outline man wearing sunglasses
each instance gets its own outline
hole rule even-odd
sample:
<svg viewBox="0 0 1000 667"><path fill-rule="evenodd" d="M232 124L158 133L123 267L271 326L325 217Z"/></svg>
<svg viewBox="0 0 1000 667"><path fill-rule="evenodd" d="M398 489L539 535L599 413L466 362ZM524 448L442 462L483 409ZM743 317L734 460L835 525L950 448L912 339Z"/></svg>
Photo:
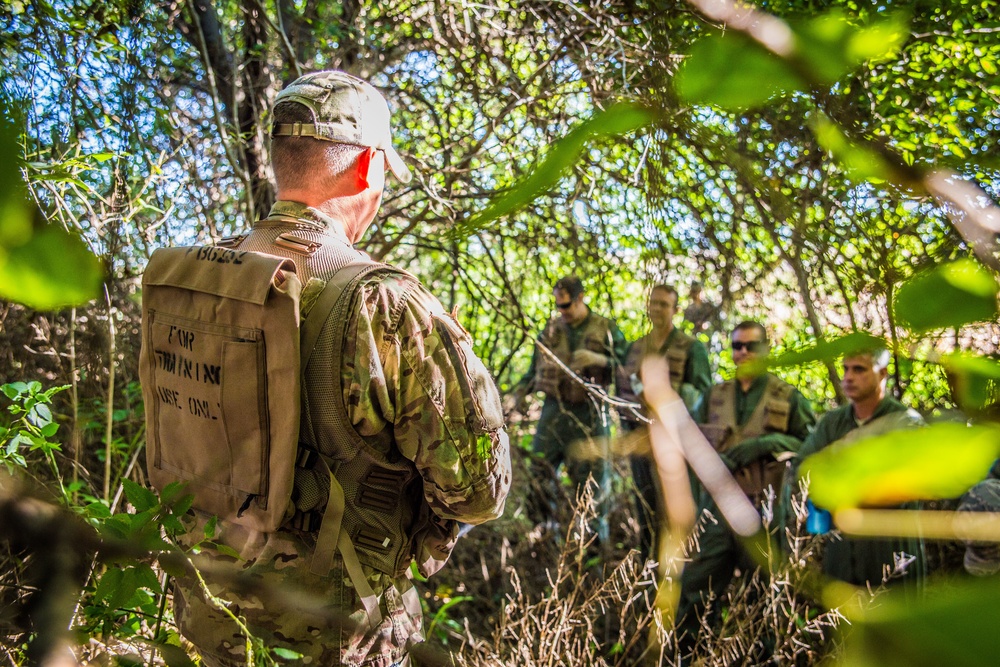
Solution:
<svg viewBox="0 0 1000 667"><path fill-rule="evenodd" d="M630 345L624 363L619 367L616 379L618 396L623 399L643 404L643 389L640 368L646 356L656 355L667 358L671 385L681 396L690 410L697 405L712 386L711 371L707 351L701 342L674 326L674 318L677 312L678 292L674 287L660 283L652 288L647 303L647 314L651 327L648 333ZM636 415L622 412L620 416L622 429L626 434L631 432L636 453L630 456L630 461L639 529L639 549L644 559L655 558L654 550L661 502L652 462L648 452L648 433Z"/></svg>
<svg viewBox="0 0 1000 667"><path fill-rule="evenodd" d="M556 469L564 463L578 493L591 475L597 485L598 515L593 527L602 541L607 539L608 531L603 502L607 490L609 467L607 457L608 409L596 389L607 391L611 384L615 369L623 359L627 343L614 320L593 313L584 301L584 288L581 280L574 275L557 280L552 291L557 314L549 320L539 336L529 370L518 383L515 395L523 397L527 391L543 392L545 397L532 445L533 451L541 455Z"/></svg>
<svg viewBox="0 0 1000 667"><path fill-rule="evenodd" d="M744 321L737 325L731 335L732 358L736 366L736 377L713 387L694 415L706 437L720 454L744 491L758 507L770 486L779 493L785 464L803 444L816 422L810 403L794 388L766 371L763 363L770 350L765 328L756 321ZM707 494L702 492L698 516L710 511L717 521L704 521L704 531L699 540L700 547L682 573L680 602L677 615L679 640L683 651L692 647L709 593L718 598L729 584L738 565L745 573L755 567Z"/></svg>

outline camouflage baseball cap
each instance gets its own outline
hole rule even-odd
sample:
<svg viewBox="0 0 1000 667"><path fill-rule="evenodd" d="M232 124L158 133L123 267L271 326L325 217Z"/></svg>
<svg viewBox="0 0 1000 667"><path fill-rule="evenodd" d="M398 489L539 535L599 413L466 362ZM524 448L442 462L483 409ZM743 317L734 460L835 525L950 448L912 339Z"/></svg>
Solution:
<svg viewBox="0 0 1000 667"><path fill-rule="evenodd" d="M315 123L293 123L275 124L272 128L271 136L300 136L335 142L367 146L383 151L391 171L399 181L406 183L411 180L411 173L392 146L389 108L383 96L367 82L341 71L327 70L307 74L295 80L280 92L275 99L275 104L282 102L297 102L311 110Z"/></svg>

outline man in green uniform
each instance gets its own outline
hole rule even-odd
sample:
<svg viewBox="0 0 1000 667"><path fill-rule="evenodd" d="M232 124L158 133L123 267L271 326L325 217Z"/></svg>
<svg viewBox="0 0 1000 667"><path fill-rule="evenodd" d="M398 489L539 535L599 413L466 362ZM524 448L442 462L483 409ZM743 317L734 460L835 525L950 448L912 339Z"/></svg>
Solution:
<svg viewBox="0 0 1000 667"><path fill-rule="evenodd" d="M295 517L270 534L224 525L218 539L240 554L239 561L219 555L215 567L206 572L210 590L224 602L207 598L195 580L178 580L176 617L181 633L199 649L206 665L247 665L246 641L234 615L267 647L303 655L301 665L405 665L408 648L421 640L421 605L408 576L412 560L427 575L444 564L457 537L460 522L478 524L501 515L511 479L509 452L498 392L463 328L413 276L384 265L367 274L350 294L343 337L334 337L338 324L328 317L303 375L300 451L324 462L296 464ZM387 168L404 183L411 175L392 146L387 103L371 85L344 72L326 71L301 76L278 95L273 113L272 156L278 199L268 216L232 247L284 256L294 261L303 289L301 301L304 318L327 282L345 265L373 262L354 247L379 210ZM317 570L315 522L302 519L326 509L340 525L340 539L328 565ZM236 573L281 594L266 598L257 586L234 585Z"/></svg>
<svg viewBox="0 0 1000 667"><path fill-rule="evenodd" d="M615 321L593 313L585 303L582 280L575 276L567 276L555 282L553 293L558 315L549 320L540 334L528 372L518 382L516 393L522 396L529 391L542 391L545 397L532 445L533 451L541 455L556 469L564 463L578 493L591 475L597 485L598 515L594 528L602 541L609 537L603 502L607 493L609 466L607 457L609 418L607 405L588 391L583 381L607 390L612 382L616 368L624 357L626 342ZM571 448L588 451L586 456L571 456Z"/></svg>
<svg viewBox="0 0 1000 667"><path fill-rule="evenodd" d="M797 471L805 458L834 444L845 444L898 429L923 425L920 414L888 395L886 389L890 356L886 349L844 356L841 386L850 403L825 414L793 460L793 471ZM895 567L895 554L904 553L917 560L907 570L907 578L921 578L924 562L922 541L915 539L859 539L844 537L825 543L822 553L822 569L825 574L852 584L877 586L883 582L883 571L886 566ZM793 485L796 475L789 475L788 483Z"/></svg>
<svg viewBox="0 0 1000 667"><path fill-rule="evenodd" d="M674 326L674 320L677 310L678 291L671 286L660 284L652 288L647 304L647 313L651 326L651 331L630 345L623 364L618 368L617 383L619 397L634 402L642 403L643 389L640 369L643 361L649 354L665 357L668 362L671 385L684 400L689 409L698 404L711 385L711 372L707 352L701 342ZM639 454L633 454L630 458L640 535L640 551L644 559L655 558L656 537L662 511L660 495L647 446L638 446ZM633 433L636 441L648 441L648 430L633 414L621 413L621 426L624 433ZM642 416L649 416L644 408Z"/></svg>
<svg viewBox="0 0 1000 667"><path fill-rule="evenodd" d="M769 487L779 492L786 460L801 447L815 423L815 416L807 400L793 387L769 373L760 372L755 364L768 355L769 344L764 326L756 322L744 321L736 326L731 335L732 356L737 368L737 377L713 387L699 408L696 418L707 438L720 454L741 487L756 505L760 505ZM699 517L710 513L715 520L704 521L704 531L699 540L700 546L682 572L680 600L677 616L678 634L684 647L689 648L694 640L707 597L720 595L729 584L738 565L745 572L756 567L722 517L710 496L703 492L699 504Z"/></svg>

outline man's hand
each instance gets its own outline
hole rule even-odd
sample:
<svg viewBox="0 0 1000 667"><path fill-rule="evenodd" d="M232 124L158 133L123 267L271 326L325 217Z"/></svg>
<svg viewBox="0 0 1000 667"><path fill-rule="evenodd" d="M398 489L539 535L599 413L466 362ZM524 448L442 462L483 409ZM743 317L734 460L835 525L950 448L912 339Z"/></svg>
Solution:
<svg viewBox="0 0 1000 667"><path fill-rule="evenodd" d="M584 349L573 351L569 366L573 371L578 372L589 367L603 367L608 365L608 357L603 354Z"/></svg>
<svg viewBox="0 0 1000 667"><path fill-rule="evenodd" d="M733 471L744 467L763 457L771 455L771 451L766 440L758 437L747 440L731 448L726 452L726 456L731 464L729 469Z"/></svg>

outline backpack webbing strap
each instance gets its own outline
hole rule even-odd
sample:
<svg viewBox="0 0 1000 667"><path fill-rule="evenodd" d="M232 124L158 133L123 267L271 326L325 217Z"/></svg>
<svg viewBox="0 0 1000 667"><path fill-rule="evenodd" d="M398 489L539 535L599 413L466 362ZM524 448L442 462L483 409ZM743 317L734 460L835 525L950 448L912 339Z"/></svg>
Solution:
<svg viewBox="0 0 1000 667"><path fill-rule="evenodd" d="M339 483L326 457L319 455L319 461L330 478L329 497L317 537L310 569L315 575L326 576L332 567L334 554L339 550L349 577L365 609L372 629L382 623L377 598L367 580L348 532L341 528L346 505L343 488ZM301 370L305 387L304 374L323 328L332 317L334 329L333 341L342 342L348 317L346 311L354 288L367 274L386 266L375 262L351 263L337 271L328 282L312 307L301 327ZM342 361L342 346L335 344L332 361L333 368L340 369ZM343 396L334 404L343 412ZM336 422L343 422L346 417L345 411Z"/></svg>
<svg viewBox="0 0 1000 667"><path fill-rule="evenodd" d="M341 529L343 517L346 506L343 487L338 482L325 457L320 457L321 464L330 477L329 499L319 532L311 565L311 571L318 576L326 576L332 567L335 550L339 550L349 577L365 609L371 628L376 628L382 622L376 595L370 586L361 565L348 532Z"/></svg>
<svg viewBox="0 0 1000 667"><path fill-rule="evenodd" d="M373 262L359 262L349 264L338 270L327 283L307 314L301 327L300 338L300 351L301 359L300 368L303 375L323 328L342 294L349 292L347 288L357 283L364 275L387 265ZM340 361L340 349L336 347L334 362ZM342 331L345 325L337 323L337 330Z"/></svg>

